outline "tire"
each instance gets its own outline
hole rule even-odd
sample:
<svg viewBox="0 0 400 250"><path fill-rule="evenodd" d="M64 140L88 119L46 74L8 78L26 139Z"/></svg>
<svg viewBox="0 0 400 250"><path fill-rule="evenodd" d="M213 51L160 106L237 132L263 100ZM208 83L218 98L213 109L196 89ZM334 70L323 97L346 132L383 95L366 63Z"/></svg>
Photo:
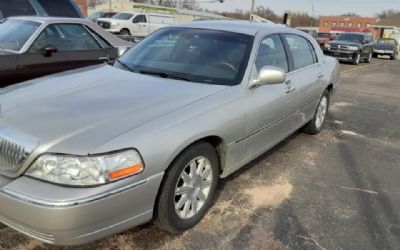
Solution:
<svg viewBox="0 0 400 250"><path fill-rule="evenodd" d="M120 35L123 36L127 36L131 35L129 30L127 29L123 29L120 31Z"/></svg>
<svg viewBox="0 0 400 250"><path fill-rule="evenodd" d="M361 55L359 52L354 56L353 60L353 64L355 65L358 65L360 63Z"/></svg>
<svg viewBox="0 0 400 250"><path fill-rule="evenodd" d="M373 58L378 58L378 55L377 54L373 54Z"/></svg>
<svg viewBox="0 0 400 250"><path fill-rule="evenodd" d="M219 175L219 161L217 153L211 145L205 142L198 142L191 146L180 154L174 161L165 175L160 189L155 208L155 215L156 223L168 232L176 234L184 231L193 227L200 222L214 201ZM193 175L191 170L190 163L196 164L196 178L192 178ZM203 168L206 178L197 175L198 170ZM200 189L200 184L207 186L207 188ZM196 199L197 210L192 204ZM176 194L181 191L184 194ZM200 162L204 163L202 167ZM188 196L190 200L186 201ZM187 178L187 181L182 180Z"/></svg>
<svg viewBox="0 0 400 250"><path fill-rule="evenodd" d="M370 63L371 62L373 53L369 53L368 57L366 58L365 59L365 63Z"/></svg>
<svg viewBox="0 0 400 250"><path fill-rule="evenodd" d="M330 98L330 94L328 90L325 90L319 101L313 118L310 122L306 124L304 128L304 132L311 135L315 135L319 133L322 129L324 125L328 111L329 107Z"/></svg>

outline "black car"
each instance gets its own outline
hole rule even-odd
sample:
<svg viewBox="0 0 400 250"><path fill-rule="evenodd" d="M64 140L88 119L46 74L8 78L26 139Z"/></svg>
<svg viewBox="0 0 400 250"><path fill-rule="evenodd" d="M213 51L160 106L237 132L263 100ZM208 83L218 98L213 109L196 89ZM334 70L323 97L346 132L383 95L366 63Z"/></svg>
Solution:
<svg viewBox="0 0 400 250"><path fill-rule="evenodd" d="M134 44L123 40L107 32L94 23L83 19L71 18L29 17L12 17L6 19L0 20L0 88L5 87L26 80L81 67L112 61Z"/></svg>
<svg viewBox="0 0 400 250"><path fill-rule="evenodd" d="M82 18L83 16L81 11L77 5L75 4L73 0L0 0L0 19L6 18L12 16L48 16L67 17Z"/></svg>
<svg viewBox="0 0 400 250"><path fill-rule="evenodd" d="M391 60L395 60L397 58L398 54L398 42L394 39L379 39L376 43L374 47L373 55L374 57L383 56L389 56Z"/></svg>
<svg viewBox="0 0 400 250"><path fill-rule="evenodd" d="M373 55L373 48L374 46L373 41L372 34L368 33L361 33L355 32L353 33L342 33L334 40L328 43L326 43L323 49L325 55L336 57L340 61L344 61L351 62L356 65L360 63L362 59L365 63L370 63Z"/></svg>

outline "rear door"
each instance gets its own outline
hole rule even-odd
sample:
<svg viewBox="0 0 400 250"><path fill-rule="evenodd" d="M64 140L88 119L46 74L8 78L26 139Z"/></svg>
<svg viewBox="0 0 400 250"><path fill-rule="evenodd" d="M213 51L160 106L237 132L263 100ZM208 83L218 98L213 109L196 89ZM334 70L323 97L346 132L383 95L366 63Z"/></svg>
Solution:
<svg viewBox="0 0 400 250"><path fill-rule="evenodd" d="M28 52L20 55L17 60L17 70L21 73L36 77L72 69L105 62L109 60L107 52L109 48L103 48L96 38L81 24L51 24L46 27L32 44ZM58 50L45 56L42 52L45 47L53 47Z"/></svg>
<svg viewBox="0 0 400 250"><path fill-rule="evenodd" d="M302 36L293 34L284 34L282 36L289 55L291 67L293 70L291 73L297 80L294 87L298 90L297 104L299 108L299 112L296 116L295 126L297 127L301 126L313 117L316 106L323 90L325 75L321 62L319 62L313 45L308 39Z"/></svg>

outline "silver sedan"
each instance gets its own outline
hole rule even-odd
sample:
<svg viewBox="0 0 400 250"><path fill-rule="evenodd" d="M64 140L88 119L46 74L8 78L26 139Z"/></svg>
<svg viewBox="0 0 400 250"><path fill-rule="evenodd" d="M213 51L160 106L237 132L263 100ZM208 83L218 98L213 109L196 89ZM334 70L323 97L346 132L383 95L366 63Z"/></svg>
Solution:
<svg viewBox="0 0 400 250"><path fill-rule="evenodd" d="M178 233L197 225L214 201L218 180L231 174L299 129L311 134L320 133L326 119L330 98L339 83L338 60L323 55L317 43L307 34L283 26L225 21L204 21L164 28L156 32L130 50L112 65L93 66L46 77L5 88L1 97L0 142L0 221L21 232L46 242L59 245L73 245L80 244L123 231L155 219L162 228L174 233Z"/></svg>

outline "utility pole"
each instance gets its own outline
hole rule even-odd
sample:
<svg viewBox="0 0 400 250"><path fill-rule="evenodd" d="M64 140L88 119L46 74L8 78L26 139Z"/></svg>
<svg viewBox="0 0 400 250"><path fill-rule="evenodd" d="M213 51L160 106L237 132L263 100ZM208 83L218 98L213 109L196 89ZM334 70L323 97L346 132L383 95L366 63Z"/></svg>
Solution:
<svg viewBox="0 0 400 250"><path fill-rule="evenodd" d="M112 0L109 0L109 12L112 12Z"/></svg>
<svg viewBox="0 0 400 250"><path fill-rule="evenodd" d="M312 10L311 23L311 27L315 26L314 25L314 21L315 11L314 5L312 0L310 1L311 3Z"/></svg>
<svg viewBox="0 0 400 250"><path fill-rule="evenodd" d="M253 17L255 6L255 0L252 0L252 2L250 14L250 21L253 21Z"/></svg>

